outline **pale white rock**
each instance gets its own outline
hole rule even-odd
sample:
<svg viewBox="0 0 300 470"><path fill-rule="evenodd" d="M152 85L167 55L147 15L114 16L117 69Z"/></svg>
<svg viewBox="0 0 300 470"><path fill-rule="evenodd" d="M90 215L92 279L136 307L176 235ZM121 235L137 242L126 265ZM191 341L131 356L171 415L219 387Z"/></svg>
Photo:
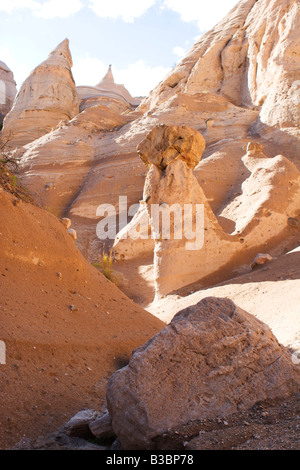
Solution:
<svg viewBox="0 0 300 470"><path fill-rule="evenodd" d="M62 218L61 221L64 226L68 229L71 227L71 219L67 218Z"/></svg>
<svg viewBox="0 0 300 470"><path fill-rule="evenodd" d="M77 234L76 230L69 228L68 231L69 235L74 239L72 240L77 240Z"/></svg>
<svg viewBox="0 0 300 470"><path fill-rule="evenodd" d="M0 61L0 124L2 124L3 120L6 115L11 109L13 105L14 100L17 93L16 82L15 82L13 73L7 66L4 62Z"/></svg>
<svg viewBox="0 0 300 470"><path fill-rule="evenodd" d="M179 93L195 94L204 91L220 94L236 105L256 109L260 112L255 127L257 132L270 132L267 126L275 129L283 129L288 133L299 136L300 108L299 54L300 40L298 32L300 25L300 6L298 0L241 0L215 27L201 37L184 58L150 94L148 98L142 103L143 109L151 110L160 103ZM274 132L272 137L282 141L285 137L281 134Z"/></svg>
<svg viewBox="0 0 300 470"><path fill-rule="evenodd" d="M190 138L196 133L192 129L189 136L187 126L184 137L177 128L182 138L181 145L187 152L171 158L174 152L173 140L164 139L159 125L138 147L145 164L152 163L146 178L144 190L144 199L147 203L149 222L155 240L153 261L156 299L195 282L200 282L213 275L215 282L226 272L228 277L239 269L246 269L253 259L253 250L257 252L267 246L272 247L273 239L283 238L289 234L288 214L292 217L297 217L300 200L300 173L292 163L281 155L268 159L262 152L259 159L245 154L242 160L249 173L249 177L243 182L241 194L236 196L231 203L218 216L235 222L235 228L230 232L222 228L192 170L195 165L190 166L193 153L189 153ZM134 251L134 240L122 243L123 253L127 246L129 253ZM198 163L204 147L199 137L198 142ZM170 135L176 135L176 127L172 126ZM140 253L140 242L137 249ZM155 136L159 136L161 140L157 140ZM160 213L153 212L153 208Z"/></svg>

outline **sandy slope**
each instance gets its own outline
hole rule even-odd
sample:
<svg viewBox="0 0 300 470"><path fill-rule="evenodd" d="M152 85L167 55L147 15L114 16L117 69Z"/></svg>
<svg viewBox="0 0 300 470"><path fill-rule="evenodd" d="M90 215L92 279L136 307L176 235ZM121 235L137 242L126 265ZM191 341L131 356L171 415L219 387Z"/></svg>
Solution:
<svg viewBox="0 0 300 470"><path fill-rule="evenodd" d="M240 307L252 314L269 325L277 338L283 345L297 347L297 340L300 348L300 317L299 313L300 299L300 246L294 250L278 258L263 266L258 266L247 274L236 277L214 287L198 290L196 285L187 288L178 293L178 295L168 296L155 303L150 304L147 309L164 321L169 322L178 311L196 303L205 297L213 296L230 298Z"/></svg>
<svg viewBox="0 0 300 470"><path fill-rule="evenodd" d="M136 305L83 258L72 239L58 219L46 211L20 200L3 190L0 193L0 340L5 341L7 350L7 365L0 365L0 449L13 445L23 436L34 437L55 429L66 421L79 410L85 407L100 409L104 404L106 378L129 359L133 349L141 345L164 326L162 322ZM75 305L78 311L71 311L70 305Z"/></svg>

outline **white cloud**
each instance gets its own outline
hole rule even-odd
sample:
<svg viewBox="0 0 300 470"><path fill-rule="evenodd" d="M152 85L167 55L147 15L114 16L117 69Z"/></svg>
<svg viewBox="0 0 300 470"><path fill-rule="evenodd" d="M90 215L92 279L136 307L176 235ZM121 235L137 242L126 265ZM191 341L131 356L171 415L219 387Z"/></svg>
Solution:
<svg viewBox="0 0 300 470"><path fill-rule="evenodd" d="M81 0L49 0L41 2L36 0L0 0L0 10L11 14L14 10L27 9L31 10L34 15L40 18L51 19L57 17L66 18L79 11L84 6Z"/></svg>
<svg viewBox="0 0 300 470"><path fill-rule="evenodd" d="M182 58L186 55L186 51L185 48L179 46L175 46L173 49L173 54L177 56L177 57L181 59Z"/></svg>
<svg viewBox="0 0 300 470"><path fill-rule="evenodd" d="M73 65L72 72L77 86L86 85L93 86L100 82L103 77L107 71L108 66L98 59L87 56L85 57L79 57L73 56Z"/></svg>
<svg viewBox="0 0 300 470"><path fill-rule="evenodd" d="M0 11L3 11L8 13L12 13L13 10L27 8L32 9L37 6L35 5L38 3L34 0L9 0L11 1L5 0L0 0Z"/></svg>
<svg viewBox="0 0 300 470"><path fill-rule="evenodd" d="M99 16L103 18L108 18L115 19L120 18L126 22L132 22L147 12L149 8L156 4L160 5L162 10L167 9L171 10L179 14L182 21L196 23L201 31L205 31L211 28L229 12L231 8L237 4L239 0L208 0L183 0L104 0L89 0L89 7Z"/></svg>
<svg viewBox="0 0 300 470"><path fill-rule="evenodd" d="M34 66L31 67L29 64L25 64L22 60L17 60L17 58L12 55L10 50L7 45L0 46L0 57L3 62L10 68L14 75L14 79L17 84L17 88L19 89L23 82L29 75L34 68Z"/></svg>
<svg viewBox="0 0 300 470"><path fill-rule="evenodd" d="M128 90L132 96L147 96L152 89L166 76L170 69L162 66L152 67L142 60L137 61L137 62L130 64L125 68L119 69L113 66L112 69L116 84L123 84ZM93 86L100 82L100 81L106 73L108 68L108 64L104 64L101 60L86 56L88 57L80 58L73 57L74 66L73 67L73 75L77 86L84 85L88 85Z"/></svg>
<svg viewBox="0 0 300 470"><path fill-rule="evenodd" d="M65 18L70 16L76 13L82 9L84 4L79 0L48 0L37 7L33 10L34 14L39 17L43 18L47 18L49 19L57 17Z"/></svg>
<svg viewBox="0 0 300 470"><path fill-rule="evenodd" d="M179 14L182 21L189 22L196 22L201 32L202 31L206 31L210 29L228 13L238 2L238 0L199 0L163 0L162 9L167 8Z"/></svg>
<svg viewBox="0 0 300 470"><path fill-rule="evenodd" d="M121 19L125 22L132 23L135 19L140 17L144 14L154 5L160 5L161 9L165 9L173 11L179 14L182 21L189 22L193 22L197 24L202 33L212 27L227 14L232 7L235 6L238 0L142 0L38 0L0 0L0 10L9 13L19 9L28 9L32 11L35 16L42 18L51 18L60 17L64 18L76 13L86 6L93 10L95 14L102 18Z"/></svg>
<svg viewBox="0 0 300 470"><path fill-rule="evenodd" d="M115 19L120 18L125 22L132 23L135 19L140 17L151 7L158 1L156 0L93 0L89 0L90 7L99 17Z"/></svg>
<svg viewBox="0 0 300 470"><path fill-rule="evenodd" d="M149 65L143 60L140 60L131 64L125 69L116 70L114 73L115 78L117 83L123 84L128 90L132 96L147 96L149 93L160 81L164 79L167 74L170 70L170 68L162 66L157 66L153 67Z"/></svg>

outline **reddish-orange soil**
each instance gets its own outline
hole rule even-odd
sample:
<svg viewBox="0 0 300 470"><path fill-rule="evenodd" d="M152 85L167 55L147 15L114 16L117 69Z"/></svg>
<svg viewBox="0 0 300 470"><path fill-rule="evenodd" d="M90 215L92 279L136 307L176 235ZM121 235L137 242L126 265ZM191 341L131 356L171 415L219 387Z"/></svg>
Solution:
<svg viewBox="0 0 300 470"><path fill-rule="evenodd" d="M76 247L75 243L59 220L50 213L35 206L2 189L0 184L0 340L6 343L6 365L0 365L0 449L10 448L23 437L36 437L56 429L77 412L86 407L100 409L105 406L105 384L111 373L126 363L133 350L164 327L164 323L133 303L117 287L86 261Z"/></svg>

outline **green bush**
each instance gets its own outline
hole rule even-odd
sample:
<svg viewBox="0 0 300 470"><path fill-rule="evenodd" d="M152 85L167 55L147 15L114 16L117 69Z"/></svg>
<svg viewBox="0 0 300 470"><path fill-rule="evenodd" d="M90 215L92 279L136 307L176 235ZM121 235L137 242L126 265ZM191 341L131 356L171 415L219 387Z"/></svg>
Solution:
<svg viewBox="0 0 300 470"><path fill-rule="evenodd" d="M118 283L118 281L117 277L113 274L113 270L112 266L113 262L113 257L111 252L107 253L104 250L99 256L97 260L92 263L92 265L100 270L105 277L116 284Z"/></svg>

